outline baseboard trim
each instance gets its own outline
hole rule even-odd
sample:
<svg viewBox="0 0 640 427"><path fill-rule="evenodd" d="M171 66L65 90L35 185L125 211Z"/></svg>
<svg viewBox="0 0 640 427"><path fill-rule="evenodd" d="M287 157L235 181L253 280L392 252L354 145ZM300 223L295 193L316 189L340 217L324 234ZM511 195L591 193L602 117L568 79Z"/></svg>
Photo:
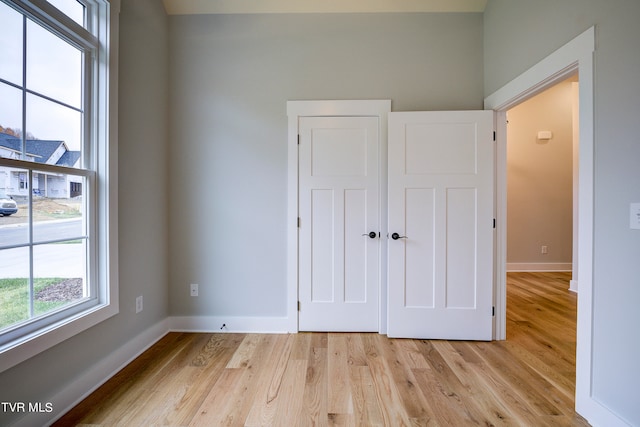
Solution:
<svg viewBox="0 0 640 427"><path fill-rule="evenodd" d="M164 319L141 333L122 346L114 350L90 369L81 375L74 381L62 389L49 399L53 408L53 412L28 413L14 424L15 427L28 427L38 425L50 425L70 410L116 374L169 332L168 321Z"/></svg>
<svg viewBox="0 0 640 427"><path fill-rule="evenodd" d="M291 321L288 317L244 317L222 316L175 316L169 318L169 327L171 331L180 332L232 333L286 333L297 332L290 329Z"/></svg>
<svg viewBox="0 0 640 427"><path fill-rule="evenodd" d="M572 263L506 263L506 271L509 272L561 272L572 271Z"/></svg>
<svg viewBox="0 0 640 427"><path fill-rule="evenodd" d="M588 421L590 425L595 426L620 427L629 427L634 424L630 421L624 419L602 403L592 396L583 397L577 394L576 399L576 411Z"/></svg>
<svg viewBox="0 0 640 427"><path fill-rule="evenodd" d="M570 283L569 290L573 292L578 293L578 281L576 280L570 280Z"/></svg>

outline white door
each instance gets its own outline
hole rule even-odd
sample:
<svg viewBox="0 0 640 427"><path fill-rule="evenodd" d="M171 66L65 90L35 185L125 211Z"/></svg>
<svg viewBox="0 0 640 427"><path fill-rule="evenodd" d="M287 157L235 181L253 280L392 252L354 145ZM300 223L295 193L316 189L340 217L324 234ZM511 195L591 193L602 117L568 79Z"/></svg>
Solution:
<svg viewBox="0 0 640 427"><path fill-rule="evenodd" d="M379 259L380 255L379 220L379 127L378 117L300 117L299 125L299 331L379 331Z"/></svg>
<svg viewBox="0 0 640 427"><path fill-rule="evenodd" d="M492 340L493 262L493 176L494 172L493 113L489 111L452 112L399 112L389 114L389 161L388 332L389 337L479 340Z"/></svg>

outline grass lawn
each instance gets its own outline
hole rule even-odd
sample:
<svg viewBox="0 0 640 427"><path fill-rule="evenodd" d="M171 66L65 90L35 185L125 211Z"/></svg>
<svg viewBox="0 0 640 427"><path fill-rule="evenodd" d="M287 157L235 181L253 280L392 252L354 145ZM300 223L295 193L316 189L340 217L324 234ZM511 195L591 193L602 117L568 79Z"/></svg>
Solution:
<svg viewBox="0 0 640 427"><path fill-rule="evenodd" d="M9 279L0 279L0 329L25 320L29 320L28 280L24 278L11 278ZM34 316L37 316L68 303L70 301L41 301L34 298ZM57 284L64 280L60 278L36 278L34 281L34 295L46 288Z"/></svg>

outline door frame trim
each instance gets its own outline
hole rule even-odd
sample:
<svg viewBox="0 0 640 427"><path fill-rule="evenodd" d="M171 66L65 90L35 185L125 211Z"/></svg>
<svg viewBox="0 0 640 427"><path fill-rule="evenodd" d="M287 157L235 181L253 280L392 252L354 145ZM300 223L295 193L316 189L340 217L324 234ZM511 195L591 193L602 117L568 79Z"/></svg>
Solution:
<svg viewBox="0 0 640 427"><path fill-rule="evenodd" d="M384 237L387 232L387 213L386 209L387 199L387 170L386 166L387 158L387 117L391 109L391 100L305 100L295 101L287 101L288 131L288 163L287 182L288 188L287 217L287 330L291 333L298 333L298 254L299 250L298 229L298 221L299 211L298 206L299 192L298 187L299 179L298 164L299 160L298 151L298 133L300 117L377 117L379 124L379 154L380 182L379 213L381 232ZM380 333L386 334L387 316L387 270L386 263L387 251L387 239L381 239L380 261L379 312L378 320Z"/></svg>
<svg viewBox="0 0 640 427"><path fill-rule="evenodd" d="M506 138L506 111L543 91L577 71L579 75L579 121L578 222L579 251L578 256L578 292L576 363L576 411L593 424L612 425L622 425L622 421L611 411L600 403L593 395L593 272L594 250L594 117L594 73L595 27L591 27L492 94L485 98L485 109L495 109L497 117L496 201L498 221L496 244L496 339L506 339Z"/></svg>

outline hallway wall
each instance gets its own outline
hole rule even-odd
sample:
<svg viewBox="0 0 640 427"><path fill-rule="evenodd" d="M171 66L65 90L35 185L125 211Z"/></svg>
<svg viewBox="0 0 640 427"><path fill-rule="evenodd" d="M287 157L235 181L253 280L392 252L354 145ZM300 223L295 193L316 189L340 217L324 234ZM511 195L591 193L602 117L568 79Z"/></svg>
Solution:
<svg viewBox="0 0 640 427"><path fill-rule="evenodd" d="M573 203L573 135L572 116L573 94L571 81L564 81L533 98L528 100L508 111L507 142L507 180L508 184L507 215L507 270L533 270L550 271L571 269L572 257ZM538 139L538 131L550 131L553 137L548 140ZM542 253L541 247L546 245L547 253Z"/></svg>

